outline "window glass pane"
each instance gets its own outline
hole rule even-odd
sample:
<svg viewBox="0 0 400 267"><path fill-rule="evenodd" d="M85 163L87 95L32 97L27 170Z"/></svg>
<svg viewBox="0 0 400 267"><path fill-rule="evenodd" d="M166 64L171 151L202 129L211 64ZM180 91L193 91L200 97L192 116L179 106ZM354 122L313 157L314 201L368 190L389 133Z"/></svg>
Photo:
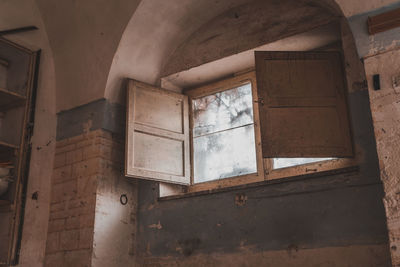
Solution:
<svg viewBox="0 0 400 267"><path fill-rule="evenodd" d="M253 173L257 173L254 128L254 124L237 128L194 138L193 142L194 152L194 183L198 183Z"/></svg>
<svg viewBox="0 0 400 267"><path fill-rule="evenodd" d="M295 166L301 165L309 163L318 162L320 161L331 160L335 158L274 158L273 161L273 169L278 169Z"/></svg>
<svg viewBox="0 0 400 267"><path fill-rule="evenodd" d="M228 90L211 95L192 100L193 118L193 136L195 137L228 129L253 123L253 117L252 96L251 83L250 83Z"/></svg>

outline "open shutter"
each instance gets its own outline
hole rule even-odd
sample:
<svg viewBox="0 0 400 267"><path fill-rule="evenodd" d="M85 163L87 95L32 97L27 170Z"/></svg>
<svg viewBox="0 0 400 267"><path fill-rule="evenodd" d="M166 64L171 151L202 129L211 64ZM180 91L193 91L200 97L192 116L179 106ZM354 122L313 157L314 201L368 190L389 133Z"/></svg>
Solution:
<svg viewBox="0 0 400 267"><path fill-rule="evenodd" d="M127 105L126 159L125 170L126 176L160 181L169 183L184 184L190 184L189 128L188 121L188 100L187 96L157 88L131 79L128 84Z"/></svg>
<svg viewBox="0 0 400 267"><path fill-rule="evenodd" d="M346 85L340 52L278 52L256 51L255 56L259 103L263 157L267 158L288 157L348 157L353 156L346 97Z"/></svg>

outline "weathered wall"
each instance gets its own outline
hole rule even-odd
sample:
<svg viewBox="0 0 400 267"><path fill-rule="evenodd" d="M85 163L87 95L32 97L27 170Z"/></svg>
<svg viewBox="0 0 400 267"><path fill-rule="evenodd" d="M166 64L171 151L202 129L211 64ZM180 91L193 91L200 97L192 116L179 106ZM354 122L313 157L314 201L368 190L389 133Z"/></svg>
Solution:
<svg viewBox="0 0 400 267"><path fill-rule="evenodd" d="M126 27L123 33L111 65L106 84L104 96L112 102L121 101L122 97L123 79L127 77L137 79L152 84L158 84L163 69L174 52L186 41L190 41L191 35L212 20L217 20L219 15L233 8L253 1L248 0L230 1L225 0L221 1L180 1L178 5L168 2L156 0L147 0L141 2ZM332 0L314 1L315 6L323 6L327 7L336 14L341 11L345 17L350 17L397 2L396 0L368 0L364 1ZM233 48L232 53L236 53L243 49L240 44L244 39L240 39L230 44ZM258 22L259 17L253 16L250 20ZM262 31L258 36L261 40ZM277 12L273 15L281 15Z"/></svg>
<svg viewBox="0 0 400 267"><path fill-rule="evenodd" d="M30 0L12 1L13 0L4 0L0 2L0 29L8 29L31 25L37 26L40 29L36 31L4 36L6 38L30 49L34 51L41 49L40 70L38 80L34 133L32 139L32 151L30 165L30 170L28 179L27 198L25 205L24 223L22 236L19 266L23 266L34 267L43 265L46 244L49 210L50 188L50 178L52 174L52 165L54 154L55 143L56 121L55 108L56 110L55 81L54 64L52 51L47 38L47 34L39 11L34 0ZM31 196L37 191L38 198L34 200Z"/></svg>
<svg viewBox="0 0 400 267"><path fill-rule="evenodd" d="M57 111L64 110L88 103L103 97L105 85L111 62L125 27L140 1L124 0L117 0L113 1L103 0L81 1L66 1L36 0L43 19L54 55L55 68L57 79Z"/></svg>
<svg viewBox="0 0 400 267"><path fill-rule="evenodd" d="M264 253L280 252L280 258L275 262L276 266L297 266L299 262L291 261L290 253L281 253L285 251L309 250L302 259L304 265L329 264L333 266L342 266L346 264L353 266L365 266L365 256L352 258L351 264L339 261L347 252L362 255L365 249L373 251L378 245L380 254L369 254L368 261L370 266L390 266L385 215L382 202L383 190L380 179L376 149L364 72L355 48L348 26L344 23L343 28L343 43L349 91L349 105L356 151L360 168L359 172L297 180L290 179L275 183L268 183L256 188L235 190L216 194L169 200L158 200L157 183L141 181L139 195L139 237L138 248L143 264L154 265L184 265L189 263L194 266L211 265L240 265L227 260L234 255L242 255L240 251L244 250L249 253L244 254L250 262L258 262L265 265L272 262L268 257L258 257ZM243 207L236 206L234 201L236 194L245 194L248 200ZM336 252L327 257L323 248L328 248ZM196 45L191 45L192 56L197 50ZM319 259L323 254L327 262L321 263Z"/></svg>
<svg viewBox="0 0 400 267"><path fill-rule="evenodd" d="M390 259L387 241L386 220L382 201L383 191L379 176L379 170L371 119L369 109L368 93L366 88L350 93L349 100L351 118L356 150L359 158L359 170L341 174L309 178L288 179L268 182L264 185L254 188L242 189L208 195L168 200L158 200L157 183L140 181L139 202L139 237L138 248L144 264L163 265L165 257L180 264L191 262L196 266L202 266L204 261L209 261L211 265L228 266L233 264L229 261L223 262L217 260L217 254L226 259L233 253L247 252L249 263L253 260L266 264L272 262L269 257L263 258L256 255L279 250L280 257L278 266L296 266L298 262L292 261L290 255L301 255L296 251L311 250L298 257L307 262L306 266L319 263L319 256L326 255L325 260L333 266L344 266L340 259L347 253L363 254L365 249L373 251L378 248L379 254L370 254L368 260L371 265L365 265L365 256L352 258L351 266L390 266ZM244 206L235 205L235 197L238 193L248 196ZM326 248L336 251L328 256L317 248ZM377 260L381 265L373 265ZM285 249L292 252L285 254ZM202 259L197 264L195 259Z"/></svg>
<svg viewBox="0 0 400 267"><path fill-rule="evenodd" d="M33 0L16 1L1 1L0 24L4 29L34 24L39 27L39 31L11 36L7 37L33 49L42 48L42 59L38 95L35 131L33 139L33 151L28 189L28 197L35 192L39 193L38 201L28 198L25 221L29 222L24 227L20 266L39 266L43 263L48 219L48 206L50 199L50 179L55 142L55 77L53 59L50 43L56 58L58 111L70 108L105 97L116 102L122 91L121 83L124 77L138 78L150 82L155 82L159 77L161 67L175 49L205 23L224 11L234 6L231 1L185 1L175 5L163 1L151 0L142 1L138 10L134 11L140 1L120 1L116 2L102 1L79 3L72 1L61 3L44 0L38 0L39 10ZM386 44L387 39L381 35L371 38L365 34L365 24L367 13L349 18L359 51L370 51L369 46L378 47L383 43L385 47L396 48ZM395 0L367 0L362 2L356 1L336 0L344 14L348 17L396 2ZM333 250L344 256L357 250L368 259L377 250L383 263L387 257L383 248L385 242L381 245L358 245L354 247L337 247ZM397 150L387 150L389 146L384 135L379 135L378 148L381 156L390 151L390 159L396 158ZM83 121L76 135L82 134L82 129L97 130L96 118L90 123L91 114L86 114ZM389 167L383 168L391 175L384 181L397 182L395 164L387 162ZM379 196L372 197L364 188L359 196L379 206ZM392 118L394 113L373 103L373 111L378 110L377 114ZM217 204L229 205L232 195L214 195ZM105 196L104 200L113 199L126 189L126 185L111 190L112 194ZM363 90L363 79L349 85L356 90ZM359 147L369 149L373 146L370 137L364 137L368 142ZM380 236L381 227L376 227L365 240L375 235ZM392 218L398 218L390 215L389 226L396 233ZM320 255L330 254L329 250L317 248ZM323 206L315 209L313 214L321 214ZM59 129L57 134L68 136L72 136ZM367 170L360 170L360 179L364 181L363 175ZM358 95L354 100L365 99L366 95ZM337 212L343 216L345 210L342 206ZM380 129L381 120L376 120L376 129ZM316 259L315 264L331 264L331 262L320 262ZM389 106L395 107L394 95ZM115 206L111 204L106 210L113 211ZM307 255L306 250L301 250L298 255ZM202 206L193 199L187 202ZM144 185L143 194L151 190ZM368 157L375 158L374 154L364 153ZM148 213L149 218L156 218L155 214ZM146 229L146 234L159 234L149 232L152 228ZM392 237L392 242L396 242L398 234ZM234 5L244 3L248 1L236 1ZM394 199L389 190L388 200ZM45 29L49 32L50 38L49 43ZM351 235L345 235L343 240L348 240ZM99 108L107 112L107 107L103 106ZM368 42L368 49L361 49ZM391 214L398 209L390 208ZM235 256L225 251L224 255ZM193 256L188 260L195 260L197 256ZM124 33L125 26L130 18L129 23ZM376 192L381 194L381 190L375 188ZM110 232L110 236L120 235ZM167 236L161 233L161 239ZM366 253L370 248L373 253ZM342 188L344 194L349 192ZM272 252L261 252L265 255ZM161 204L165 207L171 204ZM161 256L154 261L160 261ZM44 22L40 19L43 14ZM388 60L380 59L383 63Z"/></svg>
<svg viewBox="0 0 400 267"><path fill-rule="evenodd" d="M377 145L380 162L381 176L385 189L385 195L384 199L388 224L389 238L393 262L393 266L400 266L400 174L400 167L399 163L400 157L400 143L399 139L400 131L400 88L394 89L392 83L392 77L400 75L400 51L396 50L372 57L365 60L366 71L368 80L371 103L371 108L374 120L375 134L377 141ZM377 91L373 89L372 75L379 74L381 83L381 90Z"/></svg>
<svg viewBox="0 0 400 267"><path fill-rule="evenodd" d="M118 111L122 108L115 105L111 105L104 100L100 100L59 114L57 132L57 145L52 183L52 192L46 253L45 266L97 266L134 266L135 260L137 185L123 178L124 147L124 141L120 134L123 129L120 124L124 122L124 116ZM120 203L120 198L124 193L128 201L125 206Z"/></svg>
<svg viewBox="0 0 400 267"><path fill-rule="evenodd" d="M231 9L217 16L203 25L178 47L170 57L165 62L160 75L162 77L198 66L202 64L206 63L235 54L300 33L308 31L317 27L328 23L336 18L337 14L332 12L328 9L313 3L307 3L300 1L283 0L278 2L270 1L253 1L246 4Z"/></svg>

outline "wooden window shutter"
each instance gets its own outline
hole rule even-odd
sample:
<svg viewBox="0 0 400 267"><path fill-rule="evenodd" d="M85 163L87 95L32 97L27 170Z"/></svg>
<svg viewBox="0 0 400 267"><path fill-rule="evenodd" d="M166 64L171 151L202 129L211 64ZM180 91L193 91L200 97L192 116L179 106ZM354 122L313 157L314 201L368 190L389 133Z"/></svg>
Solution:
<svg viewBox="0 0 400 267"><path fill-rule="evenodd" d="M294 157L352 157L353 153L347 108L346 91L346 85L340 52L278 52L256 51L255 53L258 94L261 105L259 105L263 158Z"/></svg>
<svg viewBox="0 0 400 267"><path fill-rule="evenodd" d="M127 105L126 159L125 170L125 176L161 181L167 183L186 184L190 184L189 126L188 123L188 100L187 96L157 88L131 79L128 84Z"/></svg>

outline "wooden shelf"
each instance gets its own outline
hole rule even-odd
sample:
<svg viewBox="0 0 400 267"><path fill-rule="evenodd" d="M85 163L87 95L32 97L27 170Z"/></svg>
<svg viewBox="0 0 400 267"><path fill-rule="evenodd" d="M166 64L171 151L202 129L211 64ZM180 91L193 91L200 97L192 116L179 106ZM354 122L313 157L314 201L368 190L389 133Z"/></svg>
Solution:
<svg viewBox="0 0 400 267"><path fill-rule="evenodd" d="M0 58L0 65L2 65L6 67L8 67L9 64L7 60Z"/></svg>
<svg viewBox="0 0 400 267"><path fill-rule="evenodd" d="M7 206L11 205L11 202L7 200L4 200L0 199L0 207Z"/></svg>
<svg viewBox="0 0 400 267"><path fill-rule="evenodd" d="M12 144L11 144L1 141L0 142L0 149L2 148L17 149L20 147Z"/></svg>
<svg viewBox="0 0 400 267"><path fill-rule="evenodd" d="M13 92L7 90L2 88L0 88L0 111L2 111L25 104L26 99L27 98L23 96Z"/></svg>

